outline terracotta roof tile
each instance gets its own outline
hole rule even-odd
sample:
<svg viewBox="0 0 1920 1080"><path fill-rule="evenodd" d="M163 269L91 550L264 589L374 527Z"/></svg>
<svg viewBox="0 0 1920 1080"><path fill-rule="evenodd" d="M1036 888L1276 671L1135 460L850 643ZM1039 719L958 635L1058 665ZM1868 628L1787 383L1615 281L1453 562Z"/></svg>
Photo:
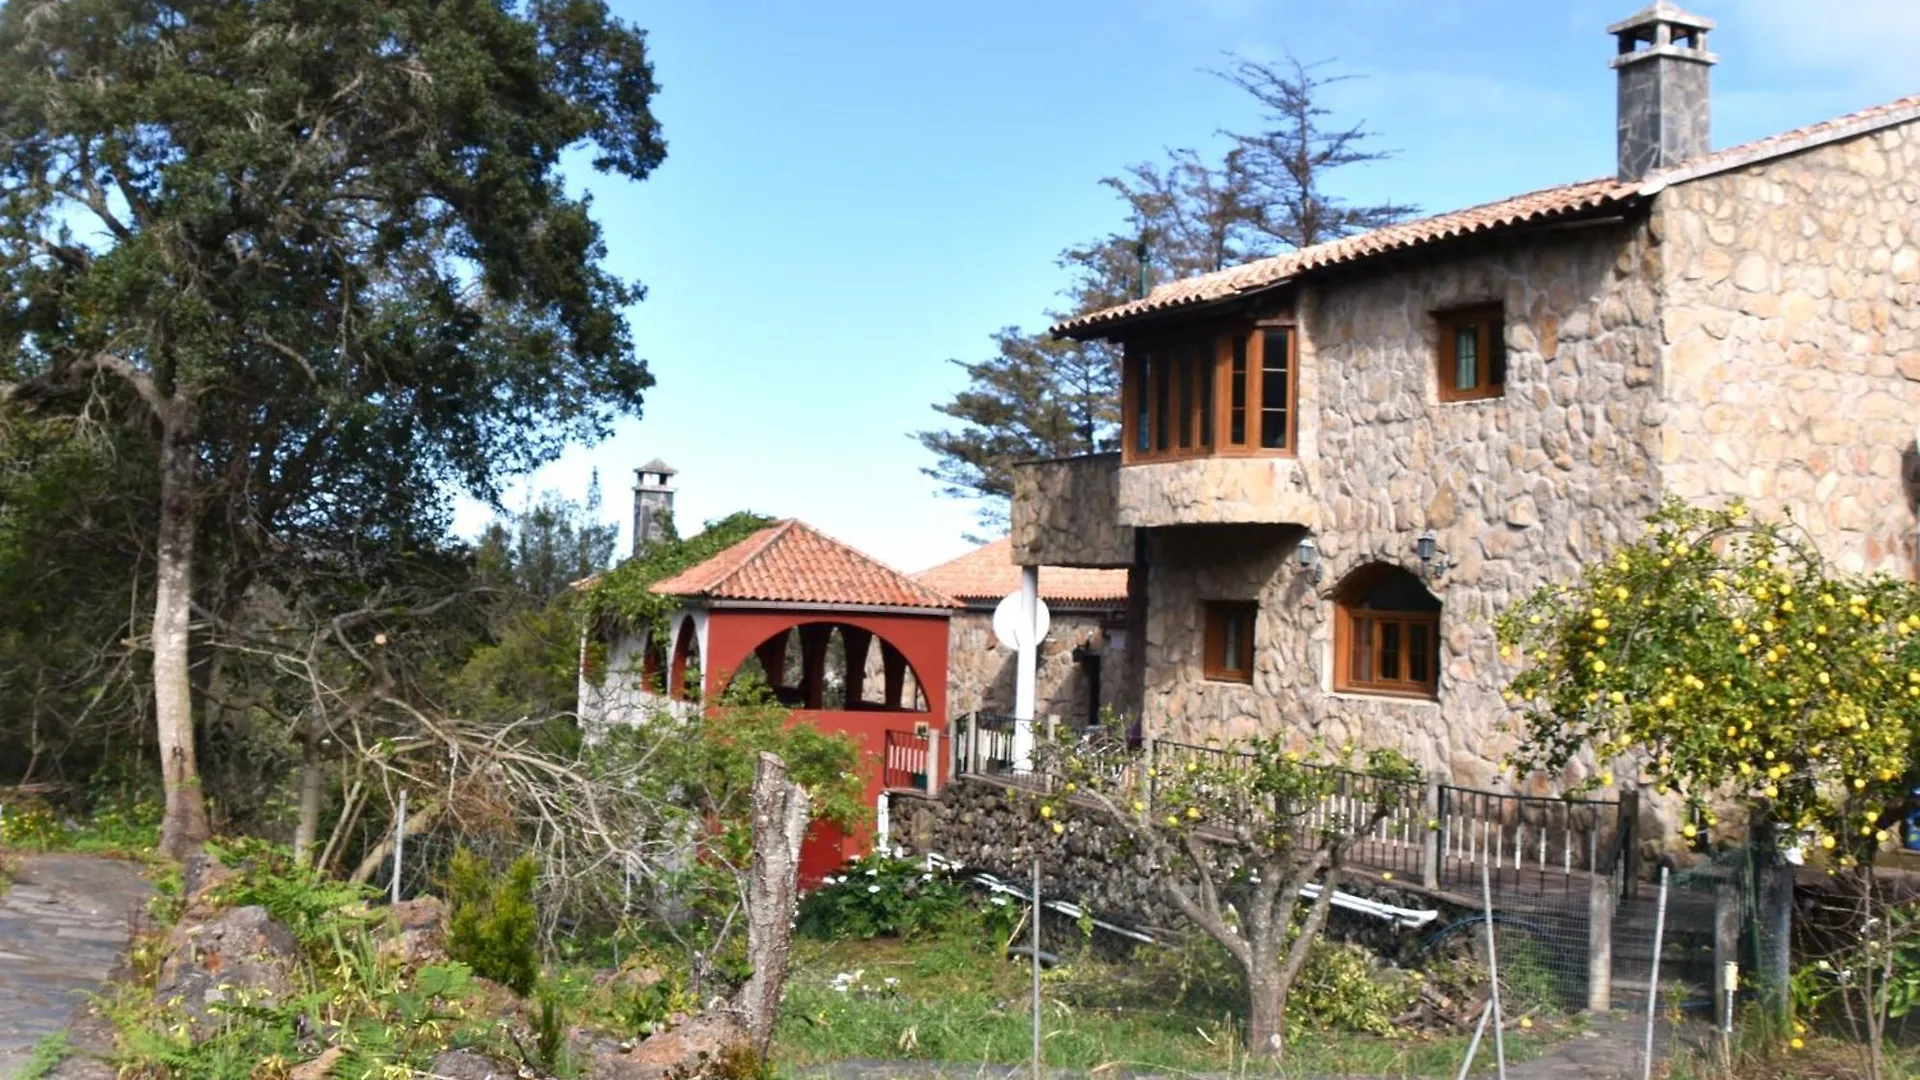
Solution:
<svg viewBox="0 0 1920 1080"><path fill-rule="evenodd" d="M1061 321L1052 328L1053 333L1069 336L1097 336L1100 328L1150 314L1225 299L1271 287L1311 271L1454 238L1620 206L1648 198L1668 186L1771 159L1920 118L1920 94L1719 151L1628 183L1607 177L1553 187L1457 211L1406 222L1258 260L1221 271L1173 281L1154 288L1147 297Z"/></svg>
<svg viewBox="0 0 1920 1080"><path fill-rule="evenodd" d="M899 607L948 609L960 606L955 600L794 519L785 519L764 528L700 564L651 586L655 594L712 599L859 607Z"/></svg>
<svg viewBox="0 0 1920 1080"><path fill-rule="evenodd" d="M981 546L954 559L914 575L915 581L961 600L998 600L1019 588L1019 567L1013 562L1010 539L1004 538ZM1122 604L1127 600L1127 571L1123 569L1097 569L1042 567L1039 578L1040 596L1051 603Z"/></svg>

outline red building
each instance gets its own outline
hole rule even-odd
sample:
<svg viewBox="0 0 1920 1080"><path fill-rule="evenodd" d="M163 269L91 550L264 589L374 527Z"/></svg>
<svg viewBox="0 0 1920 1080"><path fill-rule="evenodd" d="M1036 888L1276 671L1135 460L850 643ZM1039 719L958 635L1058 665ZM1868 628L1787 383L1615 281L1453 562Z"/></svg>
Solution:
<svg viewBox="0 0 1920 1080"><path fill-rule="evenodd" d="M677 698L686 696L689 672L697 671L701 700L716 701L736 677L757 670L782 701L794 707L794 721L853 736L861 746L867 806L875 806L885 787L922 785L945 740L949 622L961 603L794 519L775 523L702 563L653 586L653 592L680 600L666 640L673 642L664 683ZM816 822L802 851L802 882L817 881L849 858L866 853L872 839L866 828L849 835L832 826Z"/></svg>

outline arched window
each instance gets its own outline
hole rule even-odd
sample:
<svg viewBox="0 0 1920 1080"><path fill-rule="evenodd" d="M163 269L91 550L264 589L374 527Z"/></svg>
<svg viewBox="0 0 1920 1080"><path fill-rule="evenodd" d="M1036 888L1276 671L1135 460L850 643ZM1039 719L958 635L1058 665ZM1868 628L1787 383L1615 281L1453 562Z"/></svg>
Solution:
<svg viewBox="0 0 1920 1080"><path fill-rule="evenodd" d="M1356 571L1340 591L1336 602L1335 651L1335 686L1338 690L1433 699L1437 697L1440 603L1413 574L1393 565L1375 564Z"/></svg>

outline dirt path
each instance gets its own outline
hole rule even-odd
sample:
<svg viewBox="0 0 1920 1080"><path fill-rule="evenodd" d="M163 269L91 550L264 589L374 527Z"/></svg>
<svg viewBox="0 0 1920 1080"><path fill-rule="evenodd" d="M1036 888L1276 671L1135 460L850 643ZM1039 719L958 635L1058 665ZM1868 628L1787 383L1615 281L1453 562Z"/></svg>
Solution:
<svg viewBox="0 0 1920 1080"><path fill-rule="evenodd" d="M29 855L21 857L21 872L10 888L0 895L0 1077L9 1077L27 1060L39 1039L66 1026L88 992L98 990L129 943L131 919L141 910L151 890L136 863L91 856Z"/></svg>

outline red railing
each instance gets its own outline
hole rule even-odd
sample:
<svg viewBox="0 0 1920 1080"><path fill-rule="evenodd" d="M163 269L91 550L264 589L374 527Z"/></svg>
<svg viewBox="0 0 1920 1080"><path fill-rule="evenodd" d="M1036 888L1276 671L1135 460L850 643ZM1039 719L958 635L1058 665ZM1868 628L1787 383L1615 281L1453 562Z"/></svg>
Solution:
<svg viewBox="0 0 1920 1080"><path fill-rule="evenodd" d="M928 767L929 739L912 731L886 730L883 769L883 786L890 789L911 789L924 791L928 789Z"/></svg>

